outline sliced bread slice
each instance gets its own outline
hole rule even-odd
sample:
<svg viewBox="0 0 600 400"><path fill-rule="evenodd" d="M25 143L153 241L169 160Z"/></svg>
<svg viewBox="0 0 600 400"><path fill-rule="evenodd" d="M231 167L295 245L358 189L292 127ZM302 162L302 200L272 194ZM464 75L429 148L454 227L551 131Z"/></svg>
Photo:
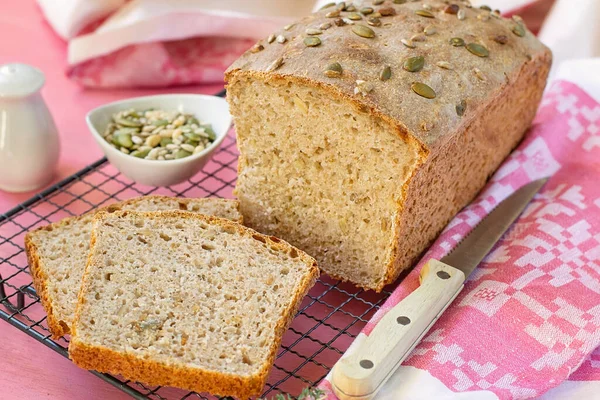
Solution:
<svg viewBox="0 0 600 400"><path fill-rule="evenodd" d="M236 200L229 200L214 198L189 199L160 196L145 196L117 203L81 216L68 218L37 229L27 234L25 238L25 246L34 285L47 315L48 326L54 338L70 333L70 326L74 316L80 286L88 255L92 219L96 212L101 210L112 212L122 209L127 210L136 210L153 211L182 209L231 219L240 223L242 218L238 210L239 204Z"/></svg>
<svg viewBox="0 0 600 400"><path fill-rule="evenodd" d="M94 220L90 253L81 289L69 350L70 358L82 368L112 373L153 385L167 385L217 395L244 398L260 394L272 365L282 337L304 297L318 276L318 269L314 259L280 239L263 235L228 220L185 212L171 211L156 213L120 211L111 214L99 213Z"/></svg>

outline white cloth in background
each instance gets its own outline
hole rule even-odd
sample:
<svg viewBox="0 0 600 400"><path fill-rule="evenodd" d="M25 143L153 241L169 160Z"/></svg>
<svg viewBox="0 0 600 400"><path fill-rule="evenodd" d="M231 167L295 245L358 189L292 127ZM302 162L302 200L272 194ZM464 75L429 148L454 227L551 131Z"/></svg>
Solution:
<svg viewBox="0 0 600 400"><path fill-rule="evenodd" d="M178 40L195 37L221 37L258 40L267 36L300 15L309 15L315 0L284 1L274 0L225 0L221 1L207 0L134 0L118 10L92 33L73 39L69 44L68 61L71 66L112 52L129 45L144 43Z"/></svg>
<svg viewBox="0 0 600 400"><path fill-rule="evenodd" d="M539 34L540 40L552 49L554 61L554 66L551 73L553 76L557 71L557 67L565 61L573 59L584 59L596 57L600 57L600 0L557 0L546 20ZM596 69L597 73L600 73L600 69Z"/></svg>
<svg viewBox="0 0 600 400"><path fill-rule="evenodd" d="M125 4L127 0L36 0L49 23L56 33L65 40L69 40L73 38L84 28L90 24L107 16Z"/></svg>

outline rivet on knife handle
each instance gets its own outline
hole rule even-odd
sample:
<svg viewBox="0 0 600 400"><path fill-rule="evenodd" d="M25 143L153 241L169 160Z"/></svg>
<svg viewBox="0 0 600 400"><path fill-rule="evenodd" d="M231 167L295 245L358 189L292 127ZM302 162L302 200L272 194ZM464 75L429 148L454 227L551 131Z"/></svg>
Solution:
<svg viewBox="0 0 600 400"><path fill-rule="evenodd" d="M387 379L399 366L442 313L462 290L465 279L463 272L432 258L423 268L420 276L421 286L386 313L368 337L348 356L341 359L333 368L332 385L335 393L342 400L363 400L372 399Z"/></svg>

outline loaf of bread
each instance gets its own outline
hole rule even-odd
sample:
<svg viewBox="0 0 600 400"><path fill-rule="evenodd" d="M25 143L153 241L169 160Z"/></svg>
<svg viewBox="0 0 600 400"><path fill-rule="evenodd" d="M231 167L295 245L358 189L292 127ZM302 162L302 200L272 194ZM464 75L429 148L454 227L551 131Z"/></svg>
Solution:
<svg viewBox="0 0 600 400"><path fill-rule="evenodd" d="M94 220L90 254L80 293L69 349L70 358L80 367L119 374L126 378L154 385L167 385L224 396L236 396L243 399L260 394L273 363L283 335L303 298L318 277L318 269L314 259L277 238L265 236L228 220L180 211L148 212L117 211L113 213L99 213Z"/></svg>
<svg viewBox="0 0 600 400"><path fill-rule="evenodd" d="M331 276L350 281L364 288L379 290L396 279L402 270L414 264L453 216L479 192L490 176L522 138L535 114L545 85L552 53L527 30L520 18L504 19L486 7L474 8L466 1L364 1L358 6L341 3L330 6L260 41L226 71L227 95L236 128L240 154L236 192L246 224L259 231L281 237L315 257L321 268Z"/></svg>
<svg viewBox="0 0 600 400"><path fill-rule="evenodd" d="M70 328L74 315L79 290L89 250L91 222L97 209L90 213L81 216L68 218L37 229L27 234L25 238L25 246L34 285L47 315L47 324L54 338L70 333ZM127 210L157 211L162 210L184 210L222 217L241 222L242 218L239 212L239 205L238 201L213 198L190 199L161 196L145 196L110 205L102 209L111 212L122 209Z"/></svg>

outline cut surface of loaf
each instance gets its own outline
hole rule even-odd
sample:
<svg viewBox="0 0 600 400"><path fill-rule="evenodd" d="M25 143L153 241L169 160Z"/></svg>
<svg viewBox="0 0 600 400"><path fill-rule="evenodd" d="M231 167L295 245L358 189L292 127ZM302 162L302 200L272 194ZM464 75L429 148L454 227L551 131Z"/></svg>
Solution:
<svg viewBox="0 0 600 400"><path fill-rule="evenodd" d="M25 245L34 285L48 316L48 326L54 338L70 333L70 327L73 319L82 278L88 256L92 218L98 209L81 216L68 218L37 229L27 234L25 238ZM145 196L113 204L100 209L111 212L122 209L127 210L153 211L170 210L184 210L222 217L241 222L242 218L239 211L239 203L235 200L212 198L189 199L160 196Z"/></svg>
<svg viewBox="0 0 600 400"><path fill-rule="evenodd" d="M146 213L119 211L111 214L101 213L95 217L89 259L83 281L69 349L70 357L79 367L120 374L130 379L154 385L169 385L202 392L246 398L260 393L265 383L283 334L294 316L301 301L318 276L318 268L314 259L277 238L265 236L228 220L181 212Z"/></svg>
<svg viewBox="0 0 600 400"><path fill-rule="evenodd" d="M502 161L520 141L536 113L551 62L551 52L526 29L520 19L507 20L488 10L470 7L469 2L406 2L400 5L387 0L380 4L362 3L382 16L363 15L331 6L303 19L288 29L273 33L287 37L285 44L263 40L234 63L226 72L227 96L234 119L240 153L236 192L247 226L283 238L316 258L321 269L333 276L376 291L395 280L402 270L412 265L458 211L473 199Z"/></svg>

